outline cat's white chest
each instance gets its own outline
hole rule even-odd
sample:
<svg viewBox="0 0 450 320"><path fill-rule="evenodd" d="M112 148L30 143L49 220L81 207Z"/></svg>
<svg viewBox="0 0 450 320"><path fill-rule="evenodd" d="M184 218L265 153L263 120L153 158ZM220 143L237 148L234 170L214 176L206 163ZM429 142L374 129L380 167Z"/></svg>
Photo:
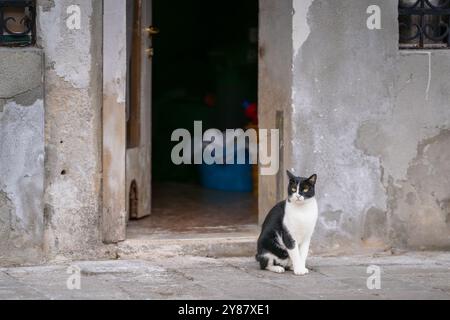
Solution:
<svg viewBox="0 0 450 320"><path fill-rule="evenodd" d="M312 198L313 199L308 199L305 203L299 204L294 203L290 202L286 202L285 214L284 219L284 224L295 240L299 242L303 242L306 239L311 237L313 233L316 223L318 215L318 207L316 199Z"/></svg>

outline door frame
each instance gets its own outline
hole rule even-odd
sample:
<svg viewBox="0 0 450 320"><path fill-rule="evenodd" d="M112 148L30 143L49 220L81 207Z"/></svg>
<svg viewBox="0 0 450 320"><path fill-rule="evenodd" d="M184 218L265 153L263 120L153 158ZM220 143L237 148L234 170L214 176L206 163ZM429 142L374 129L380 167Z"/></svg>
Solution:
<svg viewBox="0 0 450 320"><path fill-rule="evenodd" d="M127 51L127 17L126 0L108 0L106 6L104 0L103 31L103 98L102 121L102 161L103 165L102 178L102 188L101 231L103 243L116 243L126 239L127 209L128 196L127 169L127 141L126 137L128 68ZM275 113L278 111L284 113L284 120L290 120L292 95L291 90L284 90L275 95L273 84L277 82L279 78L290 77L290 73L282 69L278 72L271 67L273 61L279 61L279 51L292 52L292 39L288 37L282 37L283 41L279 44L282 49L270 50L278 48L275 44L280 37L277 32L283 30L292 35L291 4L275 5L274 0L259 0L259 21L258 25L259 41L258 93L259 99L258 114L260 125L265 128L270 129L277 128ZM258 207L260 225L264 219L266 214L272 205L283 197L283 191L278 189L285 184L284 167L290 163L290 146L286 146L282 151L285 164L280 161L280 171L277 176L264 176L259 178ZM291 134L291 127L289 121L285 121L282 128L278 127L283 133L284 140L289 142ZM289 71L289 60L285 69ZM273 96L279 100L275 101L270 96ZM278 19L282 15L287 19ZM281 20L290 21L284 24Z"/></svg>
<svg viewBox="0 0 450 320"><path fill-rule="evenodd" d="M102 205L101 231L103 243L116 243L126 239L127 200L126 195L126 121L127 107L126 103L127 87L127 1L119 0L108 0L106 6L104 0L103 29L103 97L102 120L102 163L103 167L102 176Z"/></svg>
<svg viewBox="0 0 450 320"><path fill-rule="evenodd" d="M128 86L130 82L129 74L130 70L129 63L132 50L131 36L133 27L133 21L132 10L127 10L127 4L131 2L120 0L108 0L107 6L104 6L103 23L103 74L102 147L102 195L103 203L101 225L102 240L106 243L117 243L126 239L126 228L128 217L131 184L135 186L138 196L137 202L138 214L137 219L150 214L151 195L151 107L145 108L151 104L151 61L146 50L151 44L151 39L145 36L145 26L141 25L142 33L138 39L142 50L140 59L142 70L140 88L148 88L148 90L139 90L138 111L139 138L136 145L129 146L127 142L127 123L129 111L130 91ZM138 18L147 22L151 21L151 0L142 0L142 11Z"/></svg>

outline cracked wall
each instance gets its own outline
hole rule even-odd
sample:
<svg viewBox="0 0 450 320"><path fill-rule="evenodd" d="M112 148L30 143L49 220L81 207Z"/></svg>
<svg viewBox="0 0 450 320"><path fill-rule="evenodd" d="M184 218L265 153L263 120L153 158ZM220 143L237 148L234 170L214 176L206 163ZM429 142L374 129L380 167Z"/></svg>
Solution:
<svg viewBox="0 0 450 320"><path fill-rule="evenodd" d="M102 28L102 1L79 0L75 1L63 0L59 1L38 0L38 21L37 26L38 44L45 51L45 106L46 110L45 127L46 160L45 171L45 205L44 214L45 232L44 248L48 258L56 258L62 256L75 258L87 256L102 244L99 228L101 205L101 122ZM69 16L66 9L72 5L78 5L80 9L81 28L72 30L67 27L66 20Z"/></svg>
<svg viewBox="0 0 450 320"><path fill-rule="evenodd" d="M0 232L0 265L9 264L21 264L27 262L40 262L42 258L43 226L44 163L44 117L43 94L43 52L38 49L11 49L1 48L0 53L0 73L5 81L0 81Z"/></svg>
<svg viewBox="0 0 450 320"><path fill-rule="evenodd" d="M345 0L341 1L320 0L306 1L294 0L293 29L294 56L293 69L292 152L290 160L293 166L305 174L318 173L318 197L321 212L316 233L316 250L324 251L366 247L450 248L449 202L450 194L450 138L449 134L450 110L448 106L450 91L448 79L450 68L449 51L399 51L398 45L397 3L393 1L378 1L382 14L382 30L368 30L366 26L368 0L356 1Z"/></svg>
<svg viewBox="0 0 450 320"><path fill-rule="evenodd" d="M448 248L450 244L450 155L449 60L447 51L419 52L398 51L397 3L386 0L379 1L382 11L382 30L371 31L366 28L366 10L371 1L294 0L285 2L260 0L260 111L261 127L272 128L282 125L284 139L282 168L294 168L301 174L319 173L318 195L321 212L313 246L318 251L394 246L414 248ZM123 69L106 68L105 88L116 87L102 95L102 2L85 0L69 1L38 0L38 49L0 49L0 72L8 81L0 81L0 245L0 262L9 264L40 261L42 257L57 258L61 256L75 258L98 257L108 254L108 246L103 245L101 232L102 196L102 111L102 99L116 101L119 108L124 106L123 85L113 79L123 79ZM282 194L284 169L281 176L261 178L260 212L262 216ZM81 13L81 30L69 30L66 25L67 7L74 4L80 5ZM119 50L116 58L120 60L124 53Z"/></svg>

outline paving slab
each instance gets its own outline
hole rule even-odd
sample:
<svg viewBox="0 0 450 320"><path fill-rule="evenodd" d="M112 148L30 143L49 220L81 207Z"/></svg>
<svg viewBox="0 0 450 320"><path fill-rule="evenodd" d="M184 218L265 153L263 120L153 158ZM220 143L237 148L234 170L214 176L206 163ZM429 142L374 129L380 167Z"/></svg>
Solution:
<svg viewBox="0 0 450 320"><path fill-rule="evenodd" d="M163 300L172 299L265 299L281 300L306 299L450 299L450 252L409 252L397 255L321 256L314 256L307 262L311 272L305 276L296 276L290 271L280 274L260 270L253 256L218 258L180 255L160 256L155 255L152 259L115 260L107 261L83 261L31 267L0 268L0 299L115 299ZM380 289L370 290L367 286L367 278L372 275L367 268L374 265L380 268ZM73 287L74 282L70 282L74 276L79 276L80 289Z"/></svg>

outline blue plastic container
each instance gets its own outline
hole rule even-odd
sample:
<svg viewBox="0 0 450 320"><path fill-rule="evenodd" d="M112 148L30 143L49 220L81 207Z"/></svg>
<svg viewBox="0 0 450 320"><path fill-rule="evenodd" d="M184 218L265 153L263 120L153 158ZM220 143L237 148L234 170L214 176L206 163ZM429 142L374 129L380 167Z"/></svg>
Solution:
<svg viewBox="0 0 450 320"><path fill-rule="evenodd" d="M234 150L234 163L227 164L226 158L227 156L226 152L227 144L225 139L224 142L215 146L223 149L223 160L224 164L213 164L209 165L204 163L199 166L200 181L203 187L219 190L241 192L251 192L253 189L253 176L252 171L253 167L250 163L250 156L248 148L238 150L238 145L233 142ZM238 153L243 151L245 154L245 164L237 164ZM203 147L205 148L208 143L205 143Z"/></svg>
<svg viewBox="0 0 450 320"><path fill-rule="evenodd" d="M244 192L251 192L253 188L252 166L250 163L250 158L248 148L242 150L237 150L237 145L234 145L235 150L234 155L234 164L226 164L226 142L223 146L223 160L224 164L215 164L209 165L204 163L199 166L201 185L207 188L227 191ZM240 151L245 151L245 164L237 164L237 156Z"/></svg>
<svg viewBox="0 0 450 320"><path fill-rule="evenodd" d="M202 164L200 167L200 178L202 186L207 188L227 191L246 192L251 192L253 188L252 171L252 164L211 164L213 165Z"/></svg>

